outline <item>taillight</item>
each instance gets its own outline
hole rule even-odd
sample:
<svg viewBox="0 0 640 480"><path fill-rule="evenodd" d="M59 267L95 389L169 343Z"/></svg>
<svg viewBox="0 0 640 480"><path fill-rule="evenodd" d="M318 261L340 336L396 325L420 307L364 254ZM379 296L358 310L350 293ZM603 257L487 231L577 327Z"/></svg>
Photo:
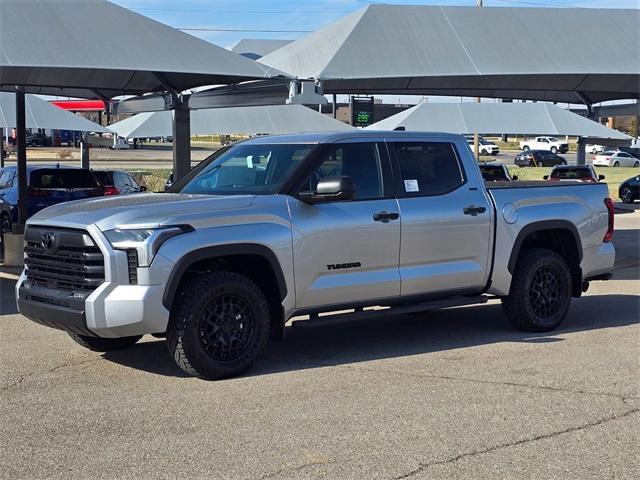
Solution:
<svg viewBox="0 0 640 480"><path fill-rule="evenodd" d="M38 189L30 186L27 190L27 195L33 197L49 197L51 194L51 192L47 190L42 189Z"/></svg>
<svg viewBox="0 0 640 480"><path fill-rule="evenodd" d="M611 198L605 198L604 201L608 211L608 228L606 233L603 239L603 242L610 242L612 239L614 231L614 215L615 213L614 204Z"/></svg>
<svg viewBox="0 0 640 480"><path fill-rule="evenodd" d="M116 187L110 186L106 186L104 187L103 188L103 195L106 196L118 195L119 193L118 189Z"/></svg>

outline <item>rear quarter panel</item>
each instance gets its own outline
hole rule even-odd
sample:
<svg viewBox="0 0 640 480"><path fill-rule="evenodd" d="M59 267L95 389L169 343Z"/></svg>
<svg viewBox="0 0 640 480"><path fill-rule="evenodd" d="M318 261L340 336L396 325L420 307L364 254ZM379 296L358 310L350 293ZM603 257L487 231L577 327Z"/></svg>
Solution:
<svg viewBox="0 0 640 480"><path fill-rule="evenodd" d="M528 225L538 222L560 220L569 222L575 226L581 241L582 253L581 270L584 278L612 271L615 253L612 243L602 243L608 227L608 213L604 200L608 195L607 184L570 184L544 185L540 184L528 183L527 185L495 188L489 187L489 192L496 205L496 242L491 285L489 292L498 295L508 295L512 277L508 267L510 257L519 233Z"/></svg>

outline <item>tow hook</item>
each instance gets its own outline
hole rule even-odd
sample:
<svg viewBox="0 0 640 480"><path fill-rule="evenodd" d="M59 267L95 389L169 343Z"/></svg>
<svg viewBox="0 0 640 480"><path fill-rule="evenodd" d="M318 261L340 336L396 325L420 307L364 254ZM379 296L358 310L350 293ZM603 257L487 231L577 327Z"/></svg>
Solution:
<svg viewBox="0 0 640 480"><path fill-rule="evenodd" d="M589 288L589 282L583 282L582 285L582 290L583 294L585 291L586 293Z"/></svg>

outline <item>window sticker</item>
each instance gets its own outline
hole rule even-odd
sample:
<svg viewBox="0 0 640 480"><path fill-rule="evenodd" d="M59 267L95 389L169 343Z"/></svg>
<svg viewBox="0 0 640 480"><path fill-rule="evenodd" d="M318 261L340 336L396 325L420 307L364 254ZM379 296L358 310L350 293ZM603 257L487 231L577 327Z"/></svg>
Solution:
<svg viewBox="0 0 640 480"><path fill-rule="evenodd" d="M412 179L408 180L404 180L405 191L408 192L419 192L419 188L418 181L415 179Z"/></svg>

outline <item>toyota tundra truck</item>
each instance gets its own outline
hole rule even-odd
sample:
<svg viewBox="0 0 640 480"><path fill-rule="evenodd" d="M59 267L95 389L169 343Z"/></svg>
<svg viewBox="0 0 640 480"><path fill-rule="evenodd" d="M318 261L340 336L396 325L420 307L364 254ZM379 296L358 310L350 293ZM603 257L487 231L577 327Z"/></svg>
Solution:
<svg viewBox="0 0 640 480"><path fill-rule="evenodd" d="M567 315L572 297L579 297L592 280L608 280L614 266L613 207L605 184L526 182L485 182L464 137L455 135L402 132L353 132L260 137L237 143L216 152L175 183L167 193L84 200L53 206L33 215L25 229L25 268L15 288L20 312L37 323L67 331L74 341L96 352L132 347L145 333L165 338L169 353L184 372L211 380L238 375L254 364L271 338L284 339L285 324L294 317L309 316L306 322L323 322L416 312L482 303L493 297L501 300L505 316L516 328L529 332L547 332L557 327Z"/></svg>

